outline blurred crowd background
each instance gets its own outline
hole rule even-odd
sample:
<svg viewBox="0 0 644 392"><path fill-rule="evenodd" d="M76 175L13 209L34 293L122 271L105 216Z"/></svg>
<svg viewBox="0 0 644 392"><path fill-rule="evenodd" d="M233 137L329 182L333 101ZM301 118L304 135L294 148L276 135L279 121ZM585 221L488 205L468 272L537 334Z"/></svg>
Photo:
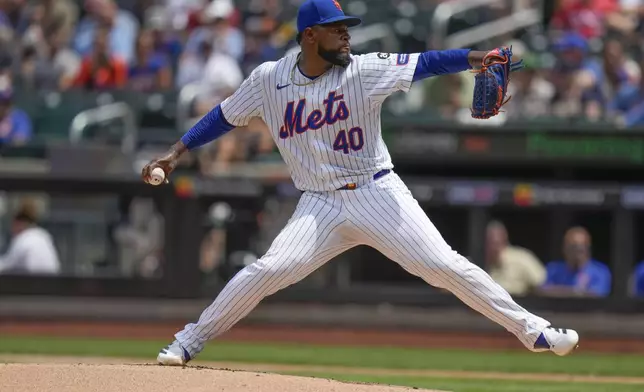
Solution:
<svg viewBox="0 0 644 392"><path fill-rule="evenodd" d="M125 152L136 154L141 163L169 146L198 119L232 93L257 65L298 50L295 40L295 17L300 0L0 0L0 143L3 156L38 154L36 147L69 140L76 142L90 134L101 143L122 143ZM352 31L354 52L408 52L465 47L483 50L511 44L516 55L524 60L528 68L513 75L510 90L512 97L501 116L477 125L497 127L512 124L609 124L612 129L643 127L644 123L644 0L470 0L342 0L344 12L362 17L364 24ZM486 268L515 295L531 293L604 296L611 292L611 273L604 261L592 258L590 233L584 227L571 227L562 241L562 261L541 261L529 250L511 246L503 222L491 222L486 235ZM116 245L117 274L154 277L159 272L164 222L150 199L118 200L108 242ZM470 108L474 78L466 72L416 83L408 95L396 95L386 102L383 117L419 118L424 124L445 122L471 124ZM261 123L252 123L245 132L234 132L185 159L181 169L213 176L253 162L280 162L272 140ZM223 262L227 232L224 228L233 213L225 204L212 205L202 251L202 270L213 271ZM268 201L263 215L248 218L255 223L263 218L270 225L255 253L242 252L231 258L244 266L265 248L288 216L289 208ZM60 258L81 272L71 253L92 261L92 272L108 257L83 237L93 235L85 229L73 249ZM35 224L37 207L0 203L2 211L18 210L10 224L14 236ZM83 202L57 200L57 207L47 209L64 216L73 204L76 221L95 218L89 207L85 215L77 213ZM644 294L644 267L634 270L631 292ZM61 272L54 255L44 271ZM121 134L133 127L138 137L131 141ZM35 241L50 241L46 233L36 233ZM105 124L114 119L122 121L113 128ZM125 101L131 111L117 105Z"/></svg>
<svg viewBox="0 0 644 392"><path fill-rule="evenodd" d="M43 136L55 136L54 124L21 106L20 97L33 103L30 93L59 92L129 92L148 95L163 92L166 100L176 100L181 92L189 107L179 113L163 113L169 118L180 116L180 120L195 120L227 97L258 64L277 59L297 47L294 41L297 0L1 0L0 5L0 96L4 106L15 104L13 110L3 109L1 115L11 118L11 127L5 120L0 138L3 143L22 143ZM441 7L451 3L460 5L468 2L444 0L351 0L343 2L344 11L361 16L366 23L353 31L355 52L384 51L415 52L456 46L489 49L501 45L512 45L516 55L524 59L528 67L525 72L515 74L511 86L513 98L505 114L486 125L515 120L527 120L609 122L620 127L638 127L644 122L644 106L641 92L644 37L642 33L644 6L639 0L494 0L474 2L445 21ZM395 114L422 113L437 120L468 121L473 79L472 74L463 73L418 83L410 95L392 101L387 107ZM216 165L272 153L272 142L262 132L248 140L226 140L217 146L217 153L205 154L200 166L206 172ZM144 117L138 125L177 125L184 130L187 124ZM163 112L164 100L149 101L149 109ZM45 107L55 105L56 100L50 96ZM479 27L484 31L471 31L471 27ZM439 94L447 87L450 94Z"/></svg>

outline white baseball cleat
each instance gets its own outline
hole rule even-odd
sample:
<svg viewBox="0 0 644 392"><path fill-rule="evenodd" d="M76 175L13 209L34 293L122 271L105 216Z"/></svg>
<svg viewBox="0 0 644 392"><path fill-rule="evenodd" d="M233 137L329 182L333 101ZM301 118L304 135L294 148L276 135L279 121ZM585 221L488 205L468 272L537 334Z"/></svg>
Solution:
<svg viewBox="0 0 644 392"><path fill-rule="evenodd" d="M183 366L191 360L190 354L183 348L179 342L175 340L174 342L160 351L157 358L157 362L161 365L172 366Z"/></svg>
<svg viewBox="0 0 644 392"><path fill-rule="evenodd" d="M577 348L578 348L579 336L577 332L571 329L547 327L540 335L535 343L534 348L535 352L551 351L557 355L561 356L565 356L569 354Z"/></svg>

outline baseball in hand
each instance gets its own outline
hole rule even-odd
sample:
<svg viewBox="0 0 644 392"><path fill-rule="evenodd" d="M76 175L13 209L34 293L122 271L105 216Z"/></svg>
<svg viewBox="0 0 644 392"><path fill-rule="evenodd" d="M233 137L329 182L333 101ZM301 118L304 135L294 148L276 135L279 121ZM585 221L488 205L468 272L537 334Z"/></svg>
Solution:
<svg viewBox="0 0 644 392"><path fill-rule="evenodd" d="M149 183L152 185L159 185L163 183L165 179L165 174L164 170L158 167L153 169L150 175L150 178Z"/></svg>

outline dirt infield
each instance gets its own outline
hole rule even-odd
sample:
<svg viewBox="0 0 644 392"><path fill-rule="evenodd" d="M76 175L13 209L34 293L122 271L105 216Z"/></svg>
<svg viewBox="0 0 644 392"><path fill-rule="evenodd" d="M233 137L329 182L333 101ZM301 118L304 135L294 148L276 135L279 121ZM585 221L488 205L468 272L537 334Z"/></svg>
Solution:
<svg viewBox="0 0 644 392"><path fill-rule="evenodd" d="M185 368L192 378L193 370L205 370L206 375L196 373L208 380L226 378L230 381L234 381L235 377L230 377L230 373L241 372L237 377L250 377L253 381L259 371L264 376L271 376L278 384L283 376L268 373L327 374L362 375L395 376L431 378L445 378L483 380L498 380L545 381L573 383L644 385L644 377L591 376L587 375L541 374L463 371L386 369L327 366L227 363L202 361L196 360L194 364ZM75 371L84 377L93 376L94 369L121 369L126 373L125 377L147 377L146 373L138 373L140 368L156 367L166 369L152 364L126 358L111 358L2 354L0 358L0 385L7 385L4 378L14 378L14 371L19 375L24 371L34 370L34 374L43 372L71 372L63 378L68 379ZM358 390L367 392L408 391L408 388L393 388L385 386L372 386L368 389L355 389L355 385L338 383L342 385L332 389L330 384L322 384L326 389L320 390L341 392ZM316 386L320 379L296 378L303 388L309 387L314 389L301 389L305 391L317 391ZM186 389L190 391L200 391L197 386L204 380L196 379L195 389ZM65 390L74 390L65 385L58 385ZM246 383L249 389L244 390L252 390L253 383ZM14 390L24 391L31 390L21 388ZM122 391L114 388L120 392L129 392L128 388ZM271 392L273 388L260 390ZM38 391L46 392L51 389L42 389ZM162 378L168 373L160 372ZM23 382L19 378L14 383ZM287 390L278 392L291 392Z"/></svg>
<svg viewBox="0 0 644 392"><path fill-rule="evenodd" d="M284 342L310 344L359 346L388 346L434 348L450 348L504 350L525 350L520 342L512 335L503 331L496 333L477 333L422 331L313 328L278 326L260 326L238 325L217 339L244 342ZM62 322L42 321L22 321L0 320L0 335L53 336L75 337L170 340L175 333L182 328L183 324L133 323L107 323L66 321ZM622 339L582 336L584 352L600 352L644 354L644 339Z"/></svg>
<svg viewBox="0 0 644 392"><path fill-rule="evenodd" d="M376 385L344 383L326 379L288 376L240 371L220 370L200 367L172 368L141 364L102 364L21 363L17 364L0 364L0 384L9 391L34 392L64 391L69 392L136 392L159 391L210 392L214 391L237 392L255 391L270 392L320 392L324 391L343 392L400 392L411 391L411 388ZM427 390L414 389L418 391L431 392Z"/></svg>

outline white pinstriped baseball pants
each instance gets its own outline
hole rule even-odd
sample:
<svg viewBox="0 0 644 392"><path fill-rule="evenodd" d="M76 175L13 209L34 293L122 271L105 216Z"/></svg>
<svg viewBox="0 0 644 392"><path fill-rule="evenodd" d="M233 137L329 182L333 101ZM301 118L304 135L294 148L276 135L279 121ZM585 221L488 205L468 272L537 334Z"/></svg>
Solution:
<svg viewBox="0 0 644 392"><path fill-rule="evenodd" d="M363 244L373 247L414 275L418 276L433 286L449 290L467 305L503 327L517 337L528 349L532 349L537 337L550 323L519 306L503 288L496 283L481 269L453 250L445 241L399 177L393 172L380 179L355 190L324 192L304 192L294 214L263 257L234 276L210 306L204 310L197 322L186 325L175 337L193 357L203 349L207 341L225 332L257 306L262 299L301 280L339 254L355 246Z"/></svg>

